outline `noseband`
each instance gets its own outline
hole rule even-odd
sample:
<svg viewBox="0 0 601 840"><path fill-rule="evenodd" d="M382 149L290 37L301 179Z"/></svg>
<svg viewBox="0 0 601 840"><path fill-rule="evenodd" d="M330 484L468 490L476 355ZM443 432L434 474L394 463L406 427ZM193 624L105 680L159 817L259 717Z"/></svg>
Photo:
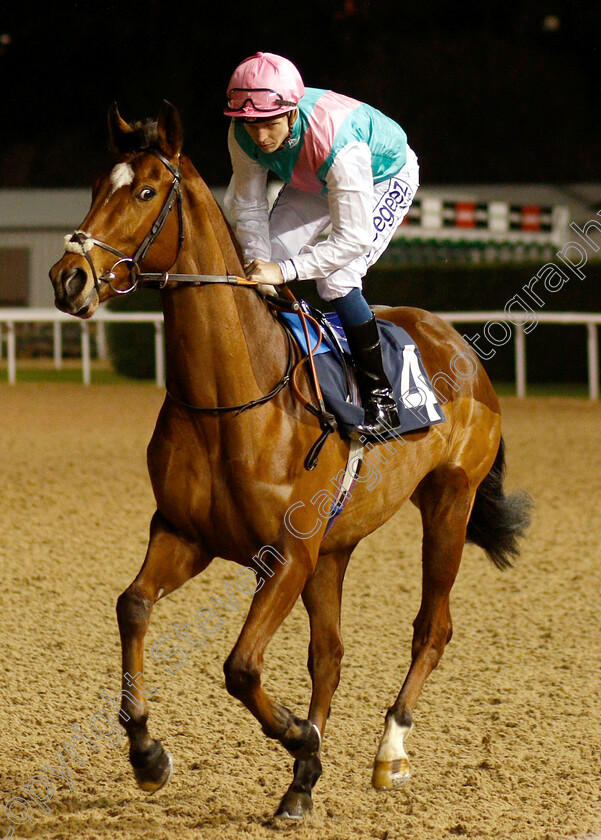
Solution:
<svg viewBox="0 0 601 840"><path fill-rule="evenodd" d="M184 241L184 227L183 204L180 186L181 182L180 169L174 167L168 159L155 149L146 148L140 150L152 154L160 160L173 176L173 180L160 212L146 236L138 247L133 256L129 256L125 253L81 230L74 231L74 233L65 237L67 250L82 254L90 267L97 293L100 293L101 283L107 283L115 294L128 294L138 287L141 277L139 265L162 230L177 200L179 234L178 239L178 250L175 261ZM111 268L98 277L95 267L89 253L94 244L119 257ZM120 263L129 263L130 285L125 289L118 289L112 283L116 279L115 270Z"/></svg>

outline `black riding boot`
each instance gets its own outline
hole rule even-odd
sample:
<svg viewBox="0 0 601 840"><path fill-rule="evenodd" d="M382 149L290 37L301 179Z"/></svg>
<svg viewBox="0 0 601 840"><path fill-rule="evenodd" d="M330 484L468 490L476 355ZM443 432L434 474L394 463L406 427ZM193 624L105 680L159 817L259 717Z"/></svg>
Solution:
<svg viewBox="0 0 601 840"><path fill-rule="evenodd" d="M383 367L381 344L375 315L369 320L354 327L345 327L345 332L355 365L358 385L365 414L365 421L357 427L353 436L382 434L401 425L397 407L390 384Z"/></svg>

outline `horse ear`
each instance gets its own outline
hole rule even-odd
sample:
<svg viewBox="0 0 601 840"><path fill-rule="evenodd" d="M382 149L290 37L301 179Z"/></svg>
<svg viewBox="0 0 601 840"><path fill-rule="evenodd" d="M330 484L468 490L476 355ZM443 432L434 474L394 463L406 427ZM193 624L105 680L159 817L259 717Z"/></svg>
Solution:
<svg viewBox="0 0 601 840"><path fill-rule="evenodd" d="M183 144L183 126L179 112L169 101L163 100L158 120L157 128L160 148L168 157L175 157L180 154Z"/></svg>
<svg viewBox="0 0 601 840"><path fill-rule="evenodd" d="M129 124L123 119L119 113L118 107L116 101L109 107L108 118L109 139L111 151L117 155L123 153L126 147L125 139L133 130Z"/></svg>

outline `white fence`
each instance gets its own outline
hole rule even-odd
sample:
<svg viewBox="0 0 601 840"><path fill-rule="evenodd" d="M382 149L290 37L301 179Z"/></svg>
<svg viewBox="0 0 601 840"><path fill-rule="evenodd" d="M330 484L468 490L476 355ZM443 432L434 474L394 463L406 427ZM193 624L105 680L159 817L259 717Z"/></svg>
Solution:
<svg viewBox="0 0 601 840"><path fill-rule="evenodd" d="M91 382L91 358L90 325L95 322L97 330L97 345L100 358L105 356L104 324L108 322L129 323L152 323L155 328L155 380L158 387L165 387L164 347L163 342L163 316L161 312L147 313L115 313L102 308L95 314L93 320L76 320L71 316L54 309L14 308L0 308L0 350L6 342L8 378L9 384L15 384L17 379L16 323L53 323L53 355L55 369L62 368L62 337L61 324L66 323L79 323L81 331L81 358L83 383L88 386Z"/></svg>
<svg viewBox="0 0 601 840"><path fill-rule="evenodd" d="M536 313L535 318L531 318L519 325L503 311L492 311L494 312L439 313L437 314L454 325L473 323L501 322L511 324L514 331L516 395L521 398L526 396L527 381L526 370L526 334L528 326L534 330L534 323L568 325L582 325L587 327L587 357L589 398L594 401L599 399L599 374L598 327L601 323L601 314L575 313Z"/></svg>
<svg viewBox="0 0 601 840"><path fill-rule="evenodd" d="M152 323L155 329L155 379L157 387L165 388L165 373L162 313L115 313L101 308L91 320L78 321L81 329L81 358L83 383L88 386L91 382L90 324L95 323L97 327L97 344L100 356L104 355L104 323L109 322L132 323ZM52 309L0 309L0 351L6 342L8 382L15 385L17 378L16 323L53 323L53 355L55 368L60 369L62 362L61 324L66 322L75 323L73 317ZM528 326L533 329L534 318L522 324L517 324L502 311L486 312L467 312L437 313L444 319L455 325L473 323L502 322L511 324L514 331L516 391L518 397L525 398L527 389L526 346L526 337ZM536 313L536 321L543 324L582 325L587 326L587 348L589 395L591 400L599 400L599 373L598 328L601 323L601 314L575 313Z"/></svg>

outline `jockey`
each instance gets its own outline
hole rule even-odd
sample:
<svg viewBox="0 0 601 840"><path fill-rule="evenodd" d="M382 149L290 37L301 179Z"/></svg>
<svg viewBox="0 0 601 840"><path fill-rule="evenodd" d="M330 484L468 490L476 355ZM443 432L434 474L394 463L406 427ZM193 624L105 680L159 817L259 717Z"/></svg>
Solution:
<svg viewBox="0 0 601 840"><path fill-rule="evenodd" d="M399 425L398 409L384 369L377 323L362 293L362 280L370 266L381 256L408 210L420 182L417 157L407 144L406 134L398 124L371 106L332 91L305 87L299 71L287 58L261 51L238 65L228 85L226 115L233 118L227 139L234 172L226 194L225 205L243 250L248 276L265 284L277 285L295 280L316 280L319 296L333 306L345 331L355 366L366 419L356 433L371 435ZM267 171L273 171L285 184L270 214L267 197ZM321 236L331 224L330 233Z"/></svg>

